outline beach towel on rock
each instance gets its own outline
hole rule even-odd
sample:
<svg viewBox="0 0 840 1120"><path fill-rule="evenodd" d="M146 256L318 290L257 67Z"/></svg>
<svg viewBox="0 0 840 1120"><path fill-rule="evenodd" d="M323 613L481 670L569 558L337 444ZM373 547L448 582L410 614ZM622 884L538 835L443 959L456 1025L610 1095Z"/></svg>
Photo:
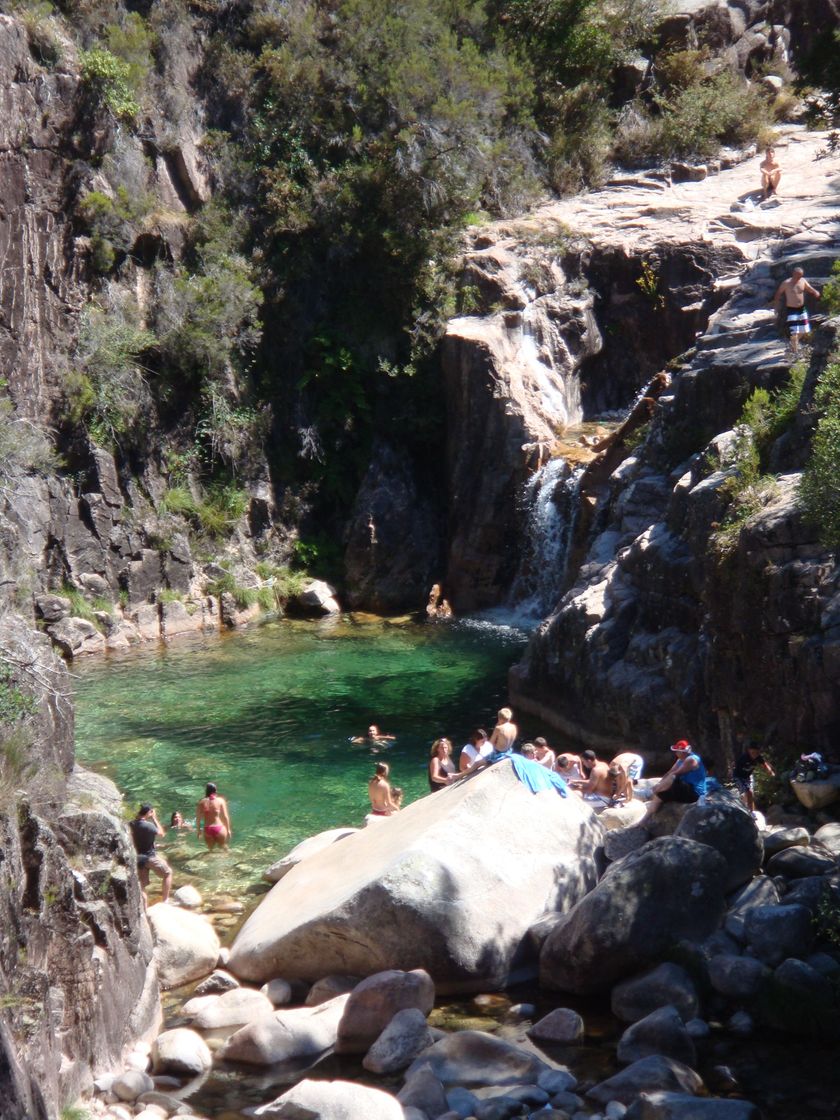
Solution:
<svg viewBox="0 0 840 1120"><path fill-rule="evenodd" d="M533 793L537 793L543 790L552 789L563 797L567 796L568 788L567 784L561 776L547 769L536 762L525 758L511 750L501 752L493 751L489 757L490 764L506 759L510 759L517 778Z"/></svg>

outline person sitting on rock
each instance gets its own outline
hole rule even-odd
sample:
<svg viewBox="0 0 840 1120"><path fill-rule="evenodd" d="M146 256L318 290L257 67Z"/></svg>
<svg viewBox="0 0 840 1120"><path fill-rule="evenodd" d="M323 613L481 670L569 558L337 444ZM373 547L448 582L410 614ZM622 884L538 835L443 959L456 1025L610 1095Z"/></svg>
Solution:
<svg viewBox="0 0 840 1120"><path fill-rule="evenodd" d="M628 772L618 759L614 759L608 766L608 773L612 784L611 805L613 807L629 803L634 798L634 786Z"/></svg>
<svg viewBox="0 0 840 1120"><path fill-rule="evenodd" d="M216 847L226 848L228 840L232 838L232 828L225 799L217 795L217 786L213 783L207 783L205 797L198 802L196 812L197 833L200 838L203 827L205 842L209 851Z"/></svg>
<svg viewBox="0 0 840 1120"><path fill-rule="evenodd" d="M536 747L534 742L526 742L521 747L520 752L523 757L536 762Z"/></svg>
<svg viewBox="0 0 840 1120"><path fill-rule="evenodd" d="M646 817L657 812L664 802L673 802L687 804L695 803L706 794L706 771L702 759L692 749L688 741L683 739L674 743L670 749L677 756L674 764L653 790L653 795L646 807Z"/></svg>
<svg viewBox="0 0 840 1120"><path fill-rule="evenodd" d="M390 768L386 762L376 762L374 776L369 780L368 789L372 816L387 816L399 811L400 806L395 799L389 780Z"/></svg>
<svg viewBox="0 0 840 1120"><path fill-rule="evenodd" d="M130 823L130 829L137 856L138 877L143 894L144 902L148 902L147 893L150 871L154 871L162 880L162 889L161 902L168 902L172 880L172 870L163 858L157 854L155 845L157 838L165 836L165 831L158 820L154 807L149 803L142 803L139 808L137 815Z"/></svg>
<svg viewBox="0 0 840 1120"><path fill-rule="evenodd" d="M459 757L459 772L466 772L481 758L487 757L493 749L484 729L478 728L471 735L467 744L463 747Z"/></svg>
<svg viewBox="0 0 840 1120"><path fill-rule="evenodd" d="M571 785L576 782L585 781L580 757L576 755L565 752L557 757L554 768L556 772L562 777Z"/></svg>
<svg viewBox="0 0 840 1120"><path fill-rule="evenodd" d="M452 745L450 740L444 737L435 740L431 747L428 774L430 791L435 792L448 785L458 773L451 756L452 752Z"/></svg>
<svg viewBox="0 0 840 1120"><path fill-rule="evenodd" d="M580 764L585 779L573 784L573 788L588 802L596 809L607 807L611 803L613 786L609 771L608 764L598 759L593 750L585 750L580 757Z"/></svg>
<svg viewBox="0 0 840 1120"><path fill-rule="evenodd" d="M747 744L735 763L733 771L733 780L741 795L742 801L751 814L755 811L754 784L754 771L760 765L770 776L775 776L775 772L772 766L764 757L758 744L752 742Z"/></svg>
<svg viewBox="0 0 840 1120"><path fill-rule="evenodd" d="M626 772L628 777L635 786L641 777L644 766L644 760L641 755L628 751L620 753L613 758L612 762L621 766Z"/></svg>
<svg viewBox="0 0 840 1120"><path fill-rule="evenodd" d="M763 198L766 200L776 193L782 173L781 168L776 158L775 151L772 147L768 147L763 160L760 165L762 192Z"/></svg>
<svg viewBox="0 0 840 1120"><path fill-rule="evenodd" d="M538 737L534 740L535 754L535 758L538 763L548 769L554 769L556 758L555 754L549 747L544 737Z"/></svg>
<svg viewBox="0 0 840 1120"><path fill-rule="evenodd" d="M513 714L510 708L504 707L498 711L497 723L490 737L491 745L496 752L503 753L511 749L518 735L518 727L512 722Z"/></svg>

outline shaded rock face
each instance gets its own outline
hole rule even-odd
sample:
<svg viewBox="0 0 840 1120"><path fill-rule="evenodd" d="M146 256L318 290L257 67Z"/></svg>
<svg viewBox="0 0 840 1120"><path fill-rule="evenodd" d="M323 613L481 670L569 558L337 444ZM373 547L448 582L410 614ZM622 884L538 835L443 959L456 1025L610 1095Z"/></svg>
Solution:
<svg viewBox="0 0 840 1120"><path fill-rule="evenodd" d="M419 487L416 469L403 451L381 441L374 448L370 465L357 495L346 533L345 568L349 607L384 613L418 609L425 604L431 586L439 576L440 554L440 517L427 487ZM443 449L443 420L441 416L440 444Z"/></svg>
<svg viewBox="0 0 840 1120"><path fill-rule="evenodd" d="M518 781L509 762L504 762L412 804L400 813L326 848L298 864L276 885L241 929L232 948L229 968L242 979L263 981L277 975L312 981L333 972L365 976L388 969L426 969L439 991L470 991L535 973L534 951L525 933L546 910L568 910L596 880L595 854L602 832L592 812L576 797L561 798L551 791L534 796ZM536 831L543 838L536 853L531 839ZM487 820L492 816L496 824L488 831ZM503 798L505 814L496 812Z"/></svg>
<svg viewBox="0 0 840 1120"><path fill-rule="evenodd" d="M0 645L5 663L20 666L20 687L34 696L37 710L16 729L27 736L29 760L35 774L17 775L30 783L30 801L16 805L7 787L8 773L4 767L0 827L0 989L5 997L0 1015L0 1082L16 1064L23 1071L3 1096L3 1115L54 1115L77 1097L93 1076L118 1064L126 1047L157 1029L160 1011L150 932L145 920L132 847L120 815L120 796L110 780L71 768L73 757L73 723L65 670L54 658L45 637L28 632L20 620L0 620Z"/></svg>

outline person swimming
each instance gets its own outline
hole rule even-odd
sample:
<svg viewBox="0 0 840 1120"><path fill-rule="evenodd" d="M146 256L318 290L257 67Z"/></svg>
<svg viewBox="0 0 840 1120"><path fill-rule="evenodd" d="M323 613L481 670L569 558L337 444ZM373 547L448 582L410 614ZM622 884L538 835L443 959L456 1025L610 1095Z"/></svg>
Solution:
<svg viewBox="0 0 840 1120"><path fill-rule="evenodd" d="M196 810L197 833L200 838L203 828L205 842L209 851L216 847L225 848L232 837L232 829L226 801L217 794L217 786L213 783L207 783L205 797L198 802Z"/></svg>
<svg viewBox="0 0 840 1120"><path fill-rule="evenodd" d="M373 724L368 727L366 735L352 737L349 741L353 744L368 744L371 746L373 753L378 753L379 749L387 746L397 738L392 734L380 732L378 725Z"/></svg>
<svg viewBox="0 0 840 1120"><path fill-rule="evenodd" d="M179 831L193 831L193 825L189 822L185 820L181 812L177 810L171 813L170 828Z"/></svg>

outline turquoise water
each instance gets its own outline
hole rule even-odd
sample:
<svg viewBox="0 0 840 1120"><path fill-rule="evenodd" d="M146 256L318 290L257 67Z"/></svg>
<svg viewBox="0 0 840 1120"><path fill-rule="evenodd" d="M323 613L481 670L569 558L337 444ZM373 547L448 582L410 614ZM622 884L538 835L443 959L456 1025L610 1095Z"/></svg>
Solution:
<svg viewBox="0 0 840 1120"><path fill-rule="evenodd" d="M367 782L380 757L390 763L392 783L405 789L406 803L427 792L426 768L431 740L445 733L458 750L476 724L488 727L506 696L506 671L518 656L526 637L521 631L480 621L427 626L341 619L315 623L280 620L246 632L150 649L129 656L73 666L76 683L76 742L79 761L112 777L132 808L143 799L153 802L164 825L175 808L192 818L207 781L215 781L230 807L234 835L230 853L207 853L194 836L166 839L166 853L181 875L223 889L241 888L304 837L327 828L361 825L368 807ZM372 721L397 739L379 755L347 740L363 732Z"/></svg>

